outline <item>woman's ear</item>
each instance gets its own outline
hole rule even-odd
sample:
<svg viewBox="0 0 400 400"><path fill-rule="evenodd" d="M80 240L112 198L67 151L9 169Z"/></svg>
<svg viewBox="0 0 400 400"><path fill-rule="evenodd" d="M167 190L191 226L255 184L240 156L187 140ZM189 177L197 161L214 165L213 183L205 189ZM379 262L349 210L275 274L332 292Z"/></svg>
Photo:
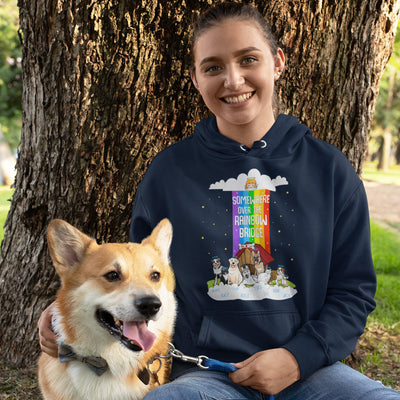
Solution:
<svg viewBox="0 0 400 400"><path fill-rule="evenodd" d="M191 68L190 73L192 81L197 90L199 90L199 88L198 83L196 78L195 69L193 68Z"/></svg>
<svg viewBox="0 0 400 400"><path fill-rule="evenodd" d="M281 48L277 48L277 53L275 57L275 73L279 74L277 75L279 76L282 72L284 68L285 64L285 57L283 52Z"/></svg>

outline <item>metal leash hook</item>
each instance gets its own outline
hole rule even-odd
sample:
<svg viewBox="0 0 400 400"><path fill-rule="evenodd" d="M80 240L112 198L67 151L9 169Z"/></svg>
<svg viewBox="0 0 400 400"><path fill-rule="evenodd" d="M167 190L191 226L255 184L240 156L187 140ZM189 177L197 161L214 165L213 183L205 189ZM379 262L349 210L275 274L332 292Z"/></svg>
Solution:
<svg viewBox="0 0 400 400"><path fill-rule="evenodd" d="M160 357L164 358L168 357L170 358L171 357L179 359L184 362L189 362L195 364L199 367L203 369L208 369L210 368L204 365L203 366L203 362L208 359L208 357L203 355L202 355L195 357L184 355L181 351L177 350L173 344L172 343L168 343L170 348L168 356Z"/></svg>
<svg viewBox="0 0 400 400"><path fill-rule="evenodd" d="M164 356L158 356L160 357L154 356L147 364L147 371L151 374L156 374L156 376L161 369L162 367L162 362L161 358L167 359L166 358L168 357ZM153 371L151 369L152 364L156 361L160 362L159 363L158 368Z"/></svg>

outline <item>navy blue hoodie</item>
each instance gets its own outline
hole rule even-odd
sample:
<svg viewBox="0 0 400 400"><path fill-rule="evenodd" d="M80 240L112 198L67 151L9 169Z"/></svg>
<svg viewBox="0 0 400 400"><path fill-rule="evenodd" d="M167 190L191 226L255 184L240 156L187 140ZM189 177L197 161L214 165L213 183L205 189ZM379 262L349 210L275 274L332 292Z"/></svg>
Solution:
<svg viewBox="0 0 400 400"><path fill-rule="evenodd" d="M178 315L174 340L175 347L187 355L205 355L225 362L239 362L259 351L279 347L289 350L298 361L302 380L323 366L344 358L351 352L364 328L368 314L374 309L375 277L371 256L368 208L363 184L344 155L332 145L312 137L309 129L292 116L279 115L271 129L249 149L219 133L215 117L202 120L197 125L193 135L167 148L155 157L138 189L132 216L130 239L137 242L146 237L162 218L169 217L174 229L171 259L177 282ZM182 365L178 362L172 376L180 375Z"/></svg>

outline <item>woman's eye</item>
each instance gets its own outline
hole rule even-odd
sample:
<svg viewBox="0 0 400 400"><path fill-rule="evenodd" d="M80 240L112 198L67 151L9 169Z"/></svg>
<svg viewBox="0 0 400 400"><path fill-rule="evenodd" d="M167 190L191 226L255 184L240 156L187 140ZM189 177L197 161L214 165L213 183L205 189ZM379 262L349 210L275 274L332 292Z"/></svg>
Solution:
<svg viewBox="0 0 400 400"><path fill-rule="evenodd" d="M246 57L242 60L242 64L250 64L256 61L256 58L254 57L248 56L250 57Z"/></svg>
<svg viewBox="0 0 400 400"><path fill-rule="evenodd" d="M104 277L105 279L110 282L115 282L121 280L121 278L120 274L116 271L111 271L104 275Z"/></svg>
<svg viewBox="0 0 400 400"><path fill-rule="evenodd" d="M221 69L220 68L219 66L210 66L206 68L205 71L206 73L210 73L217 72Z"/></svg>

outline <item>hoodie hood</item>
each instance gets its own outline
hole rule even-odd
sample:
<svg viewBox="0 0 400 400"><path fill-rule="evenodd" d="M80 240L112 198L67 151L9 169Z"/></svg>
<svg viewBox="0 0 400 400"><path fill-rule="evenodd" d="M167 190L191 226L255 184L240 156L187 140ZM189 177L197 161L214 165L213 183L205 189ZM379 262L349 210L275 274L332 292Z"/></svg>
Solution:
<svg viewBox="0 0 400 400"><path fill-rule="evenodd" d="M212 117L201 120L196 126L193 137L210 150L217 153L221 156L231 156L250 155L256 157L274 156L279 157L291 154L300 143L305 135L311 135L310 129L304 125L300 124L297 118L283 114L280 114L273 125L260 141L255 141L251 149L221 134L218 129L216 118Z"/></svg>

